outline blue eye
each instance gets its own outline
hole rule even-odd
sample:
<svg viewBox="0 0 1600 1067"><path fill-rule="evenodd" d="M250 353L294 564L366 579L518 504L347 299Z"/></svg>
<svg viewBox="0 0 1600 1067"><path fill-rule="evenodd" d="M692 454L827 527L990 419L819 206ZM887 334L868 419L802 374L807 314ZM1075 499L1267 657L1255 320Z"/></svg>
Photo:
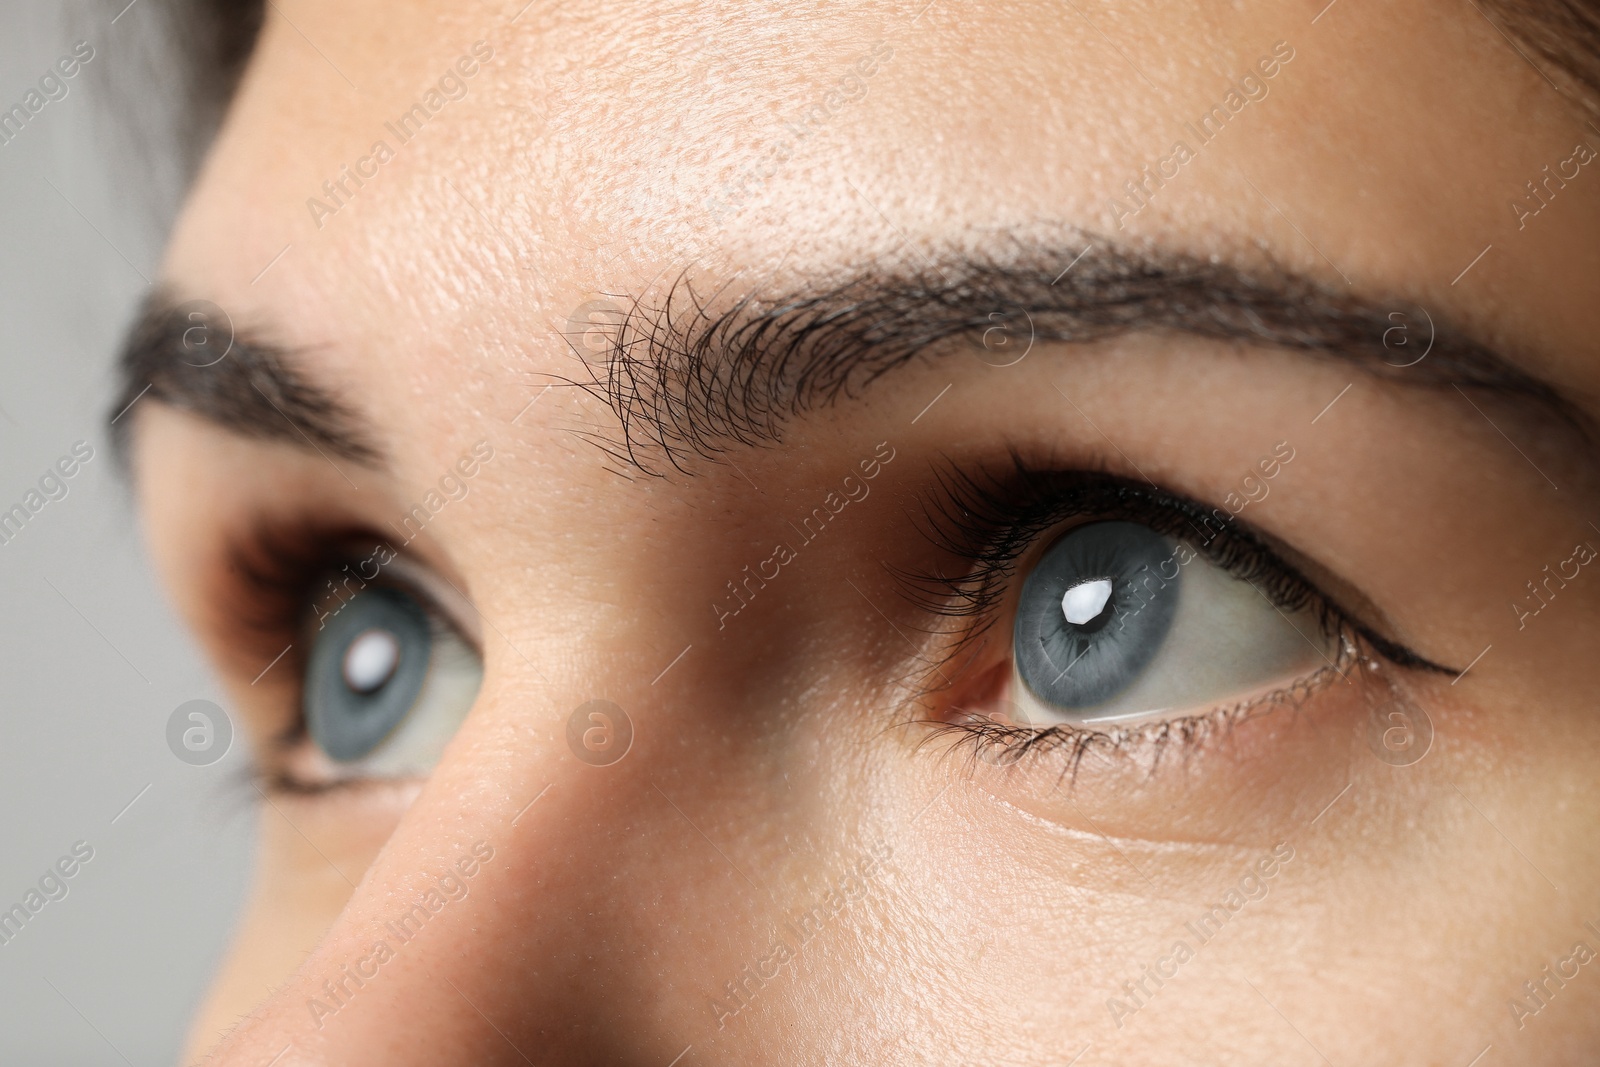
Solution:
<svg viewBox="0 0 1600 1067"><path fill-rule="evenodd" d="M1013 633L1013 662L1018 685L1017 711L1022 721L1037 725L1126 722L1199 709L1203 703L1227 697L1242 698L1332 663L1332 640L1307 613L1285 614L1254 587L1198 556L1194 550L1137 522L1107 521L1081 525L1050 546L1023 583Z"/></svg>
<svg viewBox="0 0 1600 1067"><path fill-rule="evenodd" d="M427 770L473 700L482 674L475 653L412 594L395 586L366 587L323 618L307 661L302 697L307 733L325 755L341 764L367 760L379 773L417 773Z"/></svg>
<svg viewBox="0 0 1600 1067"><path fill-rule="evenodd" d="M1082 526L1063 537L1042 558L1024 584L1015 629L1016 667L1032 693L1056 707L1075 710L1099 706L1126 689L1150 663L1166 638L1176 610L1181 579L1172 542L1149 528L1131 522L1102 522Z"/></svg>

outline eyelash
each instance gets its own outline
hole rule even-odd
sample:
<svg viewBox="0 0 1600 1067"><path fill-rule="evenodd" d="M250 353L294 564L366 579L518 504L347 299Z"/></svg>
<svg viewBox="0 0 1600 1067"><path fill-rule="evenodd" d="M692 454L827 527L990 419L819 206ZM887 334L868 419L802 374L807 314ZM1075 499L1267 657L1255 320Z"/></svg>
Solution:
<svg viewBox="0 0 1600 1067"><path fill-rule="evenodd" d="M1399 667L1454 673L1375 631L1339 605L1249 527L1219 510L1167 491L1097 469L1038 469L1013 450L1007 466L966 468L948 460L936 473L936 490L926 499L919 524L933 547L965 569L957 576L931 572L896 573L911 603L935 617L952 620L946 651L932 672L944 677L943 667L974 652L982 636L1003 620L1000 608L1024 558L1045 534L1071 519L1116 519L1138 522L1188 545L1201 557L1251 585L1283 612L1310 612L1325 635L1338 640L1339 660L1285 688L1239 704L1146 726L1108 730L1061 725L1038 729L982 719L930 721L943 732L957 731L957 743L973 756L993 755L1008 765L1028 756L1061 750L1068 757L1063 771L1075 775L1084 754L1098 745L1120 752L1140 741L1149 742L1155 760L1169 743L1192 751L1212 734L1263 709L1296 705L1363 658L1356 654L1364 646Z"/></svg>
<svg viewBox="0 0 1600 1067"><path fill-rule="evenodd" d="M337 594L318 592L324 580L331 583L372 554L357 546L388 545L386 538L358 528L331 529L311 523L266 522L233 541L228 552L229 570L237 583L226 600L234 605L231 631L250 655L268 659L284 651L284 641L291 645L274 669L292 672L296 700L282 728L271 739L273 759L252 761L245 784L273 792L316 795L361 785L369 780L359 777L314 780L298 777L279 761L310 740L299 695L305 664L303 644L317 605ZM365 584L395 584L405 589L425 605L436 636L448 626L428 595L407 582L381 575Z"/></svg>
<svg viewBox="0 0 1600 1067"><path fill-rule="evenodd" d="M1196 750L1209 735L1264 708L1296 705L1333 677L1343 677L1362 645L1400 667L1455 673L1370 629L1333 601L1248 526L1199 502L1098 469L1065 470L1034 467L1013 450L1007 464L967 468L947 460L938 470L918 523L933 548L962 567L962 573L896 572L909 601L933 617L950 620L945 654L933 665L935 674L974 650L983 636L1001 621L1001 605L1024 557L1040 538L1068 520L1112 518L1138 522L1189 545L1200 556L1253 586L1285 612L1310 611L1324 634L1339 640L1339 662L1253 701L1143 727L1111 731L1069 726L1024 727L984 719L931 721L944 732L954 731L973 757L991 753L1007 764L1048 752L1066 754L1065 772L1075 775L1082 758L1097 745L1121 752L1139 741L1149 742L1156 758L1169 743ZM228 600L238 606L230 621L238 638L251 652L267 658L302 642L320 581L339 574L364 556L352 546L384 539L368 531L283 522L264 524L234 542L228 558L239 588ZM252 782L280 791L320 793L359 781L305 782L279 768L252 767ZM274 742L278 754L289 752L308 739L298 705ZM303 655L292 647L279 668L303 671Z"/></svg>

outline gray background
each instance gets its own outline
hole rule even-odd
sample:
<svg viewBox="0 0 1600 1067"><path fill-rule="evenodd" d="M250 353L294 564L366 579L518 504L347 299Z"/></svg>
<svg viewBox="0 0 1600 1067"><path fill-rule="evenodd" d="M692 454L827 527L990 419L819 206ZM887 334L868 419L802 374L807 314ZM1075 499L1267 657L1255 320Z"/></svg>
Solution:
<svg viewBox="0 0 1600 1067"><path fill-rule="evenodd" d="M0 107L10 107L77 40L88 39L97 53L65 98L48 104L17 139L0 147L0 510L11 507L76 440L92 444L96 457L70 483L69 496L44 506L0 556L0 911L18 902L49 865L83 839L95 855L69 883L69 895L44 907L11 943L0 946L0 1064L164 1064L176 1062L187 1020L224 948L245 888L255 824L243 741L210 767L190 767L165 746L165 720L179 704L198 697L228 704L164 600L144 557L128 491L103 426L111 395L111 361L121 334L154 276L176 188L170 148L151 133L173 116L159 71L160 9L140 2L111 24L122 4L0 1Z"/></svg>

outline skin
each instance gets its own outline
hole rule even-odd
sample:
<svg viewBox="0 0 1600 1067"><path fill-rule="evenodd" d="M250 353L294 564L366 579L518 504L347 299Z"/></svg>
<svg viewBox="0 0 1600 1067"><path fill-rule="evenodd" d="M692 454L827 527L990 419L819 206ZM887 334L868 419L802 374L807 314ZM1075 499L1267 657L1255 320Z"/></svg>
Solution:
<svg viewBox="0 0 1600 1067"><path fill-rule="evenodd" d="M1600 1043L1600 961L1518 1021L1509 1004L1600 924L1600 721L1594 714L1600 581L1587 569L1522 629L1509 603L1594 531L1596 485L1582 440L1524 411L1268 349L1152 334L1036 350L1004 370L965 355L925 360L787 428L784 441L651 478L588 443L620 433L612 410L577 389L542 389L577 370L564 323L595 294L655 295L687 268L706 292L798 283L1005 229L1066 227L1291 268L1362 294L1395 294L1494 344L1596 416L1600 184L1588 168L1520 231L1507 201L1594 131L1470 6L1321 4L992 6L848 4L804 13L759 4L563 10L353 2L273 7L242 88L172 240L166 281L312 353L297 366L371 424L388 462L374 467L256 439L154 402L138 406L133 458L149 540L169 588L231 687L234 717L263 755L294 710L299 679L240 638L224 545L268 515L384 529L482 439L495 456L407 551L470 598L486 671L472 711L427 779L264 797L257 891L192 1033L191 1056L223 1065L318 1063L1068 1063L1469 1063L1586 1064ZM942 457L999 464L1009 446L1219 503L1280 440L1296 457L1243 517L1369 608L1368 622L1432 660L1466 676L1367 664L1177 756L1136 747L1086 758L1075 780L1048 754L996 766L931 724L1005 663L1007 622L994 628L942 692L923 686L941 637L889 574L939 563L910 520ZM495 51L468 89L319 229L304 203L478 39ZM1120 232L1106 200L1280 39L1296 58ZM762 157L778 120L805 108L880 40L894 56L733 213L710 219L704 191ZM724 629L709 605L884 440L895 458L837 521ZM477 841L493 858L337 1012L319 1019L307 1004ZM1204 913L1276 848L1293 851L1216 936L1122 1016L1110 1005ZM567 717L592 698L614 700L633 721L634 748L611 767L584 764L566 744ZM860 891L735 1012L723 985L761 967L785 921L850 886ZM1382 763L1367 742L1373 709L1400 695L1426 711L1436 733L1420 763Z"/></svg>

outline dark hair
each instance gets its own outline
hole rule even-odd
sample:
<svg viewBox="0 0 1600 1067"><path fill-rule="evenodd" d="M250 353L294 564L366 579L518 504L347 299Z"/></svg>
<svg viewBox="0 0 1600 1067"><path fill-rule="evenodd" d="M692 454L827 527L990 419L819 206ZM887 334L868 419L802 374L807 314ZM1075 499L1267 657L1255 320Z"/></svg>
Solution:
<svg viewBox="0 0 1600 1067"><path fill-rule="evenodd" d="M265 13L265 0L166 0L163 30L168 33L169 46L180 56L193 57L179 69L183 84L179 87L190 118L179 136L188 171L192 173L206 150L234 94L259 36Z"/></svg>
<svg viewBox="0 0 1600 1067"><path fill-rule="evenodd" d="M102 134L111 144L108 157L139 175L135 185L145 192L135 204L135 213L144 216L154 240L167 231L225 114L256 45L265 12L264 0L83 0L64 7L64 19L70 32L100 48L114 50L117 60L94 63L85 72L102 104L98 116Z"/></svg>
<svg viewBox="0 0 1600 1067"><path fill-rule="evenodd" d="M1506 25L1507 31L1531 50L1530 61L1546 78L1592 117L1600 114L1600 4L1593 0L1484 0L1490 13L1499 15Z"/></svg>

